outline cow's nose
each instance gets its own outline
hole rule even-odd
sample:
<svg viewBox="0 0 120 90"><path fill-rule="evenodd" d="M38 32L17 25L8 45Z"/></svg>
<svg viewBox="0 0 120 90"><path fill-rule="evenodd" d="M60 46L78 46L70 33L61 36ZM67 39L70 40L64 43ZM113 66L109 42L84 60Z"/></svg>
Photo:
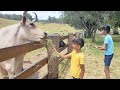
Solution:
<svg viewBox="0 0 120 90"><path fill-rule="evenodd" d="M46 39L48 34L45 32L44 31L45 37Z"/></svg>

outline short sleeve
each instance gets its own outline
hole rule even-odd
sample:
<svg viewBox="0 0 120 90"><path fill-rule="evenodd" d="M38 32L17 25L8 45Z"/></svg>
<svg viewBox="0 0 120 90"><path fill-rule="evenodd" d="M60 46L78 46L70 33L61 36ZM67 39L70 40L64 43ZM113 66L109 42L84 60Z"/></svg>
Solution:
<svg viewBox="0 0 120 90"><path fill-rule="evenodd" d="M67 55L73 56L71 55L74 53L74 49L72 52Z"/></svg>
<svg viewBox="0 0 120 90"><path fill-rule="evenodd" d="M84 64L84 61L85 57L86 56L82 55L80 57L80 64Z"/></svg>
<svg viewBox="0 0 120 90"><path fill-rule="evenodd" d="M109 42L109 38L107 37L105 37L104 44L108 44Z"/></svg>

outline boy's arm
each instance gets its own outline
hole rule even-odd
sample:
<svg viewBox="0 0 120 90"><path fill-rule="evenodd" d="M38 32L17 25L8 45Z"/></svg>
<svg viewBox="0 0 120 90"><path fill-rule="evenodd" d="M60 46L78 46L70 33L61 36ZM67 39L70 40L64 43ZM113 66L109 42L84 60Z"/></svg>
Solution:
<svg viewBox="0 0 120 90"><path fill-rule="evenodd" d="M99 50L107 50L107 49L109 42L109 38L107 37L105 37L104 42L104 46L102 47L98 47Z"/></svg>
<svg viewBox="0 0 120 90"><path fill-rule="evenodd" d="M70 58L71 56L71 54L64 55L64 54L59 53L59 55L60 57L65 59L66 58Z"/></svg>
<svg viewBox="0 0 120 90"><path fill-rule="evenodd" d="M106 44L102 47L98 47L99 50L106 50L108 46L108 44Z"/></svg>
<svg viewBox="0 0 120 90"><path fill-rule="evenodd" d="M80 79L83 79L85 70L85 68L84 64L81 64L81 68Z"/></svg>
<svg viewBox="0 0 120 90"><path fill-rule="evenodd" d="M81 70L80 75L80 79L83 79L85 71L85 67L84 63L85 57L84 55L81 55L80 60L80 66Z"/></svg>
<svg viewBox="0 0 120 90"><path fill-rule="evenodd" d="M71 54L72 52L68 54L64 55L64 54L58 52L59 56L60 57L65 59L66 58L70 58L71 56ZM55 51L57 50L55 49L54 47Z"/></svg>

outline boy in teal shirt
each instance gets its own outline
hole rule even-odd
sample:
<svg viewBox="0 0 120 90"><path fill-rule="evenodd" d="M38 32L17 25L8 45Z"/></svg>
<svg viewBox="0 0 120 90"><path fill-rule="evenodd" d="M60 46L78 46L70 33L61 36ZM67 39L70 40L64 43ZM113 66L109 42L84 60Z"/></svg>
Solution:
<svg viewBox="0 0 120 90"><path fill-rule="evenodd" d="M104 57L105 68L104 70L106 77L106 79L110 79L110 72L109 67L111 63L112 57L113 59L114 49L114 45L113 40L110 34L110 26L105 26L107 27L103 27L104 32L103 33L105 36L104 40L104 44L103 47L98 47L99 50L104 50L105 59Z"/></svg>

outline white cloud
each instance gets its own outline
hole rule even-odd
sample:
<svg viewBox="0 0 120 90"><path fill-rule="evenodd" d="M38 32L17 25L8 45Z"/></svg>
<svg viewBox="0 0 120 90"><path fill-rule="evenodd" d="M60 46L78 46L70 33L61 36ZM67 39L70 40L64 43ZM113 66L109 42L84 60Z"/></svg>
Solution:
<svg viewBox="0 0 120 90"><path fill-rule="evenodd" d="M54 15L57 19L61 14L60 11L29 11L28 13L32 15L34 18L34 14L31 12L35 12L38 16L39 19L48 19L49 16L54 17ZM23 11L0 11L0 13L7 14L15 14L22 15L23 13Z"/></svg>

